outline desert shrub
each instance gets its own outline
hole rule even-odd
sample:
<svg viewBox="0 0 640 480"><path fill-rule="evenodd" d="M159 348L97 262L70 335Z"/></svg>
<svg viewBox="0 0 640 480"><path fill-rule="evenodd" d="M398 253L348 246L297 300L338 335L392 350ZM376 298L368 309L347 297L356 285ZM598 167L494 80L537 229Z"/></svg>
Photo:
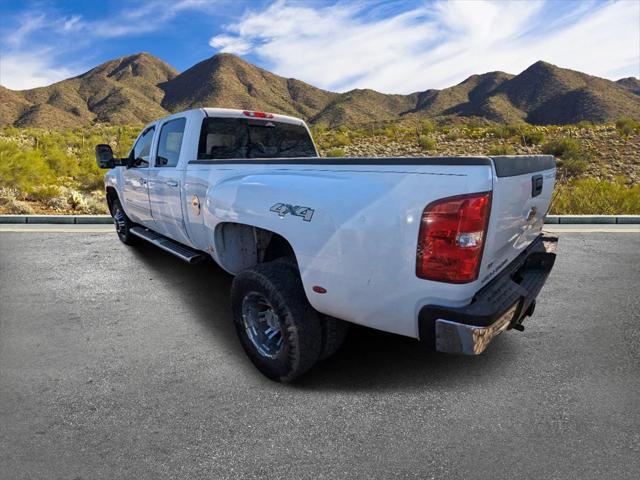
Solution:
<svg viewBox="0 0 640 480"><path fill-rule="evenodd" d="M326 124L322 123L320 123L310 126L310 131L313 138L316 142L321 137L327 132L327 128Z"/></svg>
<svg viewBox="0 0 640 480"><path fill-rule="evenodd" d="M104 175L105 171L98 168L95 159L95 155L93 151L82 151L78 162L79 168L79 172L75 175L75 179L80 183L82 189L89 190L93 190L104 187Z"/></svg>
<svg viewBox="0 0 640 480"><path fill-rule="evenodd" d="M52 199L61 196L61 190L59 186L55 185L42 185L36 187L27 195L27 199L33 201L38 201L46 203Z"/></svg>
<svg viewBox="0 0 640 480"><path fill-rule="evenodd" d="M565 137L559 138L546 143L542 147L542 152L546 154L553 155L557 157L561 157L565 159L579 157L582 153L582 147L580 141L576 139Z"/></svg>
<svg viewBox="0 0 640 480"><path fill-rule="evenodd" d="M54 197L44 202L46 206L50 207L53 211L63 212L71 210L71 208L68 202L66 197Z"/></svg>
<svg viewBox="0 0 640 480"><path fill-rule="evenodd" d="M591 178L572 179L571 181L556 185L556 194L553 200L551 214L609 214L613 215L628 214L640 214L640 184L630 186L625 184L624 179L617 179L613 181L607 181Z"/></svg>
<svg viewBox="0 0 640 480"><path fill-rule="evenodd" d="M581 158L576 157L572 157L567 159L563 158L559 158L557 161L557 165L561 172L565 174L570 177L577 176L583 173L588 169L589 163L585 160Z"/></svg>
<svg viewBox="0 0 640 480"><path fill-rule="evenodd" d="M72 210L79 211L83 211L86 209L87 205L86 201L82 194L76 190L70 189L67 196L67 201Z"/></svg>
<svg viewBox="0 0 640 480"><path fill-rule="evenodd" d="M542 131L529 128L527 128L520 133L520 137L522 144L526 146L529 145L538 145L544 141L544 134Z"/></svg>
<svg viewBox="0 0 640 480"><path fill-rule="evenodd" d="M499 125L491 127L487 129L487 133L492 136L497 138L504 139L508 139L517 135L518 135L523 127L517 124L510 124L508 125Z"/></svg>
<svg viewBox="0 0 640 480"><path fill-rule="evenodd" d="M626 137L632 134L637 130L640 130L640 123L631 118L627 117L624 117L619 119L616 123L616 129L618 130L619 134Z"/></svg>
<svg viewBox="0 0 640 480"><path fill-rule="evenodd" d="M431 137L427 135L421 135L418 139L418 144L422 149L427 150L435 150L437 146L437 144L436 140Z"/></svg>
<svg viewBox="0 0 640 480"><path fill-rule="evenodd" d="M516 153L514 147L509 144L503 143L501 144L495 144L490 147L488 154L491 155L513 155Z"/></svg>
<svg viewBox="0 0 640 480"><path fill-rule="evenodd" d="M105 195L103 191L95 191L86 197L86 213L91 214L105 214L109 213Z"/></svg>
<svg viewBox="0 0 640 480"><path fill-rule="evenodd" d="M461 135L459 130L452 127L449 131L445 132L445 139L449 141L455 141L459 139Z"/></svg>
<svg viewBox="0 0 640 480"><path fill-rule="evenodd" d="M383 134L386 138L390 139L394 139L397 137L398 133L398 126L396 125L390 124L392 125L388 125L383 128Z"/></svg>
<svg viewBox="0 0 640 480"><path fill-rule="evenodd" d="M339 148L332 148L328 150L327 149L325 157L344 157L345 153L343 149Z"/></svg>
<svg viewBox="0 0 640 480"><path fill-rule="evenodd" d="M0 185L18 190L22 195L31 192L36 186L50 184L54 181L54 176L49 166L40 153L40 152L32 150L22 150L15 142L0 141Z"/></svg>
<svg viewBox="0 0 640 480"><path fill-rule="evenodd" d="M583 148L579 140L567 137L555 139L541 146L543 153L557 156L558 166L561 172L569 176L574 176L582 174L588 169L590 156Z"/></svg>
<svg viewBox="0 0 640 480"><path fill-rule="evenodd" d="M74 177L78 174L80 170L77 158L63 150L57 145L52 145L44 151L44 157L51 170L55 173L56 176L70 177Z"/></svg>
<svg viewBox="0 0 640 480"><path fill-rule="evenodd" d="M351 139L350 139L348 134L344 131L340 132L338 132L334 134L331 144L334 147L339 147L346 146L351 144Z"/></svg>
<svg viewBox="0 0 640 480"><path fill-rule="evenodd" d="M576 125L577 128L586 129L592 129L596 126L590 121L586 120L579 121Z"/></svg>
<svg viewBox="0 0 640 480"><path fill-rule="evenodd" d="M8 199L3 205L3 209L9 214L30 215L35 213L34 209L27 203L19 200L15 199Z"/></svg>
<svg viewBox="0 0 640 480"><path fill-rule="evenodd" d="M33 208L26 202L18 200L15 195L15 191L10 189L0 187L0 209L4 212L10 214L33 214L34 212Z"/></svg>
<svg viewBox="0 0 640 480"><path fill-rule="evenodd" d="M429 120L424 119L420 123L420 134L425 135L433 133L436 129L435 125Z"/></svg>

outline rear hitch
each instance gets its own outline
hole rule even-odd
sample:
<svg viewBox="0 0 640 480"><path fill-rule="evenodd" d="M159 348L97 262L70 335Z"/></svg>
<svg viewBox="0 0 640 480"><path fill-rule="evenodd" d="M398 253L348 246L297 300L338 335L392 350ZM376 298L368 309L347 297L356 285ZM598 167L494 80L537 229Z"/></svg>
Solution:
<svg viewBox="0 0 640 480"><path fill-rule="evenodd" d="M536 304L535 299L529 306L522 316L520 317L519 321L514 323L511 328L512 328L518 331L523 332L525 329L521 322L525 319L524 318L532 316L535 310L535 308Z"/></svg>

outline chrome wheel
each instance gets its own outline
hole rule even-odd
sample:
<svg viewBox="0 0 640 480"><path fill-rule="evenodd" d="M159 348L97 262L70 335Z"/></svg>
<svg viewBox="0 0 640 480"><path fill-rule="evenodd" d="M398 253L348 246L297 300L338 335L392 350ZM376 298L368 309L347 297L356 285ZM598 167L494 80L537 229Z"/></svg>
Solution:
<svg viewBox="0 0 640 480"><path fill-rule="evenodd" d="M126 234L126 218L124 213L119 204L115 204L113 211L113 217L116 230L119 235L123 235Z"/></svg>
<svg viewBox="0 0 640 480"><path fill-rule="evenodd" d="M273 307L264 296L256 292L251 292L246 295L242 302L242 313L243 325L246 332L247 336L256 349L262 356L270 358L276 358L280 353L283 347L283 339L280 320Z"/></svg>

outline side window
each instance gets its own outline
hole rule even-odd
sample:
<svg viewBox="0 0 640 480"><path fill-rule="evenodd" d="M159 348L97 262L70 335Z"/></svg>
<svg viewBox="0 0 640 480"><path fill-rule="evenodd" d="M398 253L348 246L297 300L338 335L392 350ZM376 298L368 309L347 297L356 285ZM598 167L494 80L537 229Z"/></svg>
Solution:
<svg viewBox="0 0 640 480"><path fill-rule="evenodd" d="M133 157L134 162L133 167L149 167L149 161L150 151L154 134L155 128L151 127L143 133L134 146L131 153Z"/></svg>
<svg viewBox="0 0 640 480"><path fill-rule="evenodd" d="M161 129L155 165L159 167L175 167L178 163L186 121L185 117L165 122Z"/></svg>

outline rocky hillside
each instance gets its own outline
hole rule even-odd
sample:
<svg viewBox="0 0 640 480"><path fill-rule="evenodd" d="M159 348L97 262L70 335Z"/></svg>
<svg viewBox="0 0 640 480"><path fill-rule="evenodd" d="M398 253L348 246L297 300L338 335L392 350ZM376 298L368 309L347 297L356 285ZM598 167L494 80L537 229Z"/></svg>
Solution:
<svg viewBox="0 0 640 480"><path fill-rule="evenodd" d="M4 88L0 90L1 119L0 124L11 124L18 127L33 126L45 128L58 128L87 125L93 123L136 124L169 114L160 104L165 95L160 85L174 78L179 73L170 66L157 58L145 53L142 53L106 62L79 76L44 87L21 91L12 91Z"/></svg>
<svg viewBox="0 0 640 480"><path fill-rule="evenodd" d="M165 93L161 105L169 111L177 111L204 106L247 109L285 113L309 118L340 95L317 88L295 79L288 79L278 76L244 61L237 56L226 54L220 54L199 63L172 79L160 85Z"/></svg>
<svg viewBox="0 0 640 480"><path fill-rule="evenodd" d="M640 185L640 123L631 134L624 134L614 125L533 126L519 132L511 130L507 127L455 127L433 128L427 133L422 133L414 128L391 128L368 131L366 129L316 132L315 138L323 156L371 157L486 155L513 154L552 154L556 156L562 177L577 177L610 180L620 178L630 185Z"/></svg>
<svg viewBox="0 0 640 480"><path fill-rule="evenodd" d="M180 73L161 60L145 52L107 62L79 76L45 87L15 92L0 86L0 125L27 126L54 128L88 125L94 123L129 124L142 123L169 113L200 106L211 106L263 110L300 116L312 123L331 126L354 125L375 121L392 121L414 117L428 118L451 122L468 116L498 123L525 122L542 125L574 123L585 120L597 123L612 122L621 117L640 118L640 80L632 77L614 82L541 62L536 63L518 75L496 72L474 75L457 85L441 90L432 89L407 95L386 94L366 89L337 93L320 89L299 80L284 78L257 67L233 55L218 54Z"/></svg>

